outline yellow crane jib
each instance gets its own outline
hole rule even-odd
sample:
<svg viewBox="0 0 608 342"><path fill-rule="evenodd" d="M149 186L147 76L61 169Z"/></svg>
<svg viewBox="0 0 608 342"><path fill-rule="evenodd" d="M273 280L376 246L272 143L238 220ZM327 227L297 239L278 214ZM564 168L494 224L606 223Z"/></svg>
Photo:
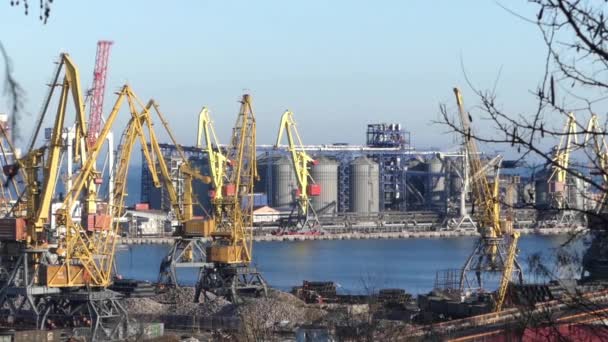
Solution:
<svg viewBox="0 0 608 342"><path fill-rule="evenodd" d="M597 115L593 113L587 125L583 146L592 148L590 154L593 169L591 173L593 175L601 175L602 179L602 185L604 188L597 202L595 209L596 213L602 212L606 205L607 196L606 191L608 184L608 146L605 139L605 133L601 126Z"/></svg>
<svg viewBox="0 0 608 342"><path fill-rule="evenodd" d="M310 204L310 196L319 196L321 193L321 188L319 184L315 184L310 174L310 166L316 164L316 161L305 152L301 139L296 127L296 123L292 112L288 110L282 115L275 148L279 148L284 133L287 137L288 144L287 149L291 156L292 163L296 177L298 187L296 193L296 201L298 206L299 216L304 218L307 222L311 210L314 221L318 222L315 214Z"/></svg>
<svg viewBox="0 0 608 342"><path fill-rule="evenodd" d="M213 186L210 195L211 199L220 200L223 196L224 179L226 176L227 159L220 149L220 146L210 117L209 110L205 107L203 107L199 115L198 131L197 136L197 148L203 148L202 143L203 134L205 139L205 145L204 149L208 155L211 174L211 182Z"/></svg>
<svg viewBox="0 0 608 342"><path fill-rule="evenodd" d="M492 187L486 175L486 169L482 164L477 146L475 140L472 136L469 114L465 111L461 94L458 88L454 88L454 92L456 97L463 133L465 137L465 149L467 154L470 172L472 176L471 189L476 208L478 208L476 215L481 235L496 237L501 236L500 219L500 205L498 196L497 181L494 182L496 186ZM494 178L498 179L497 173Z"/></svg>
<svg viewBox="0 0 608 342"><path fill-rule="evenodd" d="M65 126L66 115L70 96L75 112L75 124L77 137L82 138L86 130L86 125L84 111L84 103L81 89L78 69L69 56L64 53L60 57L54 78L58 84L51 84L51 91L47 102L43 108L38 126L40 125L47 112L53 88L59 86L61 90L51 135L48 146L31 150L15 164L3 168L9 179L15 176L19 170L23 170L26 186L25 200L27 205L25 218L12 218L7 220L13 220L17 231L20 226L25 228L24 234L16 234L16 240L23 240L36 245L46 238L40 234L44 231L44 227L49 221L49 216L52 198L55 192L56 182L59 170L63 145L62 133ZM75 156L86 153L83 144L78 144L76 150ZM42 180L39 179L39 172L42 168ZM62 70L63 72L63 80L59 81ZM34 131L39 132L40 126Z"/></svg>
<svg viewBox="0 0 608 342"><path fill-rule="evenodd" d="M573 150L573 143L577 144L577 135L576 130L577 124L575 116L573 113L569 113L563 131L559 144L556 148L552 160L553 162L551 166L552 172L548 179L549 185L549 192L554 193L556 197L557 204L561 207L564 201L564 194L567 178L570 156L570 155Z"/></svg>
<svg viewBox="0 0 608 342"><path fill-rule="evenodd" d="M475 215L481 237L476 244L475 248L466 261L461 271L460 289L466 293L465 284L469 284L468 273L473 272L477 280L477 286L482 289L483 283L483 274L489 272L501 274L499 285L494 298L494 311L502 310L508 288L516 270L520 283L523 282L520 265L517 261L517 245L519 233L513 229L512 217L501 218L501 207L499 197L499 185L500 179L499 174L502 157L498 156L483 165L477 147L474 135L471 131L471 123L470 114L465 111L461 93L458 88L454 88L464 139L465 152L469 170L472 200L477 208ZM488 176L489 167L495 167L494 176L491 182Z"/></svg>
<svg viewBox="0 0 608 342"><path fill-rule="evenodd" d="M251 200L246 207L242 207L242 199L246 196L250 196L253 192L253 187L257 174L256 145L256 125L250 95L244 94L241 103L241 107L233 131L230 144L228 148L227 159L231 161L227 176L231 191L224 194L222 201L217 203L219 215L214 216L216 224L215 230L212 234L214 241L207 251L207 261L219 264L249 264L252 258L253 224L253 204Z"/></svg>

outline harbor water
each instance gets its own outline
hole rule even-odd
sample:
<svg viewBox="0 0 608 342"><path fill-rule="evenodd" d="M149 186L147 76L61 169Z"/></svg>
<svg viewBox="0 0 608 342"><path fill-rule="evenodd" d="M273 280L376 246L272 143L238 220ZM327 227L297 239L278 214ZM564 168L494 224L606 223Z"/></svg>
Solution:
<svg viewBox="0 0 608 342"><path fill-rule="evenodd" d="M426 293L432 289L437 270L460 268L471 252L477 237L460 237L459 238L433 239L349 240L301 241L293 242L255 242L254 247L254 261L271 287L288 290L306 280L335 281L342 293L362 294L378 288L403 288L414 294ZM121 247L117 254L117 264L119 272L124 278L152 281L156 281L161 260L169 249L169 245L132 245ZM549 236L530 235L521 237L519 244L519 259L525 273L526 281L537 282L546 280L528 273L528 261L532 256L541 255L546 261L546 265L552 265L557 251L568 238L564 235ZM193 285L197 277L195 270L180 270L179 276L183 285ZM561 269L555 272L562 277L576 276L576 270L565 271ZM577 251L581 251L582 243L577 242L567 248Z"/></svg>

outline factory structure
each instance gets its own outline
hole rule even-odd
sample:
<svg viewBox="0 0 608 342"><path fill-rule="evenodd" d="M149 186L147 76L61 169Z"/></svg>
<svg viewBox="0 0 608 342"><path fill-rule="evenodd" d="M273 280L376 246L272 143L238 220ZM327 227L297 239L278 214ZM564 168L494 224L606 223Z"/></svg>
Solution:
<svg viewBox="0 0 608 342"><path fill-rule="evenodd" d="M321 194L311 198L313 209L321 216L331 216L339 213L376 214L380 212L397 212L411 210L430 210L445 211L449 193L446 189L448 174L443 162L438 156L441 152L417 151L410 146L410 133L399 124L369 124L367 130L366 145L352 145L341 143L326 145L308 145L303 147L316 161L310 170L312 178L321 188ZM260 178L256 185L256 206L267 205L281 211L289 211L294 205L297 188L296 177L289 154L285 148L268 145L258 145L258 173ZM155 188L148 168L142 167L141 201L149 204L152 209L169 209L170 205L166 191L162 187ZM176 146L162 144L163 152L171 168L177 190L182 188L183 177L179 176L179 154ZM204 174L208 174L209 167L207 153L195 147L181 147L191 161ZM197 215L203 215L210 209L209 185L198 182L195 186L199 203ZM458 157L457 153L446 157L449 157Z"/></svg>
<svg viewBox="0 0 608 342"><path fill-rule="evenodd" d="M427 213L434 220L447 224L451 218L453 222L471 210L469 198L462 198L463 178L463 154L459 152L423 151L415 149L411 144L411 134L398 123L368 124L365 134L365 145L338 143L323 145L305 145L301 147L316 161L310 167L310 174L315 184L320 185L321 194L311 197L311 206L324 224L342 223L346 216L352 220L374 221L378 218L397 217L406 213ZM259 220L267 223L280 216L275 211L287 216L294 208L298 189L295 171L287 148L283 146L257 145L259 178L255 186L254 204L255 208L268 207L273 208L273 214ZM501 175L500 189L502 201L513 209L520 221L529 225L542 221L546 224L559 224L567 215L557 218L546 213L539 214L537 209L550 207L551 189L546 174L540 173L536 175L522 174L506 169ZM155 188L148 168L144 166L142 170L141 202L149 204L150 209L170 210L170 202L165 188ZM179 193L183 186L184 177L179 174L180 155L177 146L162 144L163 153L174 177L174 184ZM199 181L194 181L196 198L195 215L207 216L211 209L210 186ZM196 147L180 146L192 164L204 174L209 174L209 160L206 152ZM571 208L583 209L586 204L583 183L568 185ZM566 223L572 223L573 217L568 217Z"/></svg>

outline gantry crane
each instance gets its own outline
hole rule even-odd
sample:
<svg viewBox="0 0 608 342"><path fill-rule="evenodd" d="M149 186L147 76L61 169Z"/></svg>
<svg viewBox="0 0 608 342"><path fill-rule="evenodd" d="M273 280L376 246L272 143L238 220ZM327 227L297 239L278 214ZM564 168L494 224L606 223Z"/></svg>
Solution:
<svg viewBox="0 0 608 342"><path fill-rule="evenodd" d="M597 115L593 113L588 123L584 140L584 146L588 148L588 155L592 165L591 175L597 175L601 176L601 183L599 183L599 191L597 201L594 208L587 213L588 225L590 230L591 242L583 254L581 279L594 281L601 280L605 280L605 270L608 263L608 237L605 228L608 217L607 212L607 202L608 198L606 193L608 188L608 146L605 140L605 130L601 126Z"/></svg>
<svg viewBox="0 0 608 342"><path fill-rule="evenodd" d="M87 133L87 142L89 146L93 146L95 143L101 127L105 86L107 74L108 62L110 48L113 43L112 41L100 40L102 41L98 41L97 48L95 66L93 77L93 85L90 103L89 127Z"/></svg>
<svg viewBox="0 0 608 342"><path fill-rule="evenodd" d="M566 209L568 200L567 191L568 186L567 181L568 169L570 165L570 155L573 149L573 145L577 143L576 124L576 119L573 113L569 113L560 141L553 154L551 168L552 171L548 179L549 187L549 192L551 195L553 203L552 204L555 209Z"/></svg>
<svg viewBox="0 0 608 342"><path fill-rule="evenodd" d="M51 136L48 146L33 148L11 168L6 169L14 178L20 169L24 170L27 209L24 217L4 218L3 225L12 224L15 233L12 239L3 240L2 262L3 274L0 291L0 305L9 308L8 318L28 320L40 328L57 323L92 323L93 337L116 338L124 331L126 312L118 303L116 294L105 289L109 285L117 234L116 230L110 229L110 216L98 213L96 205L96 182L98 175L94 167L99 151L124 99L130 95L128 87L122 89L111 114L95 145L88 149L86 144L77 144L84 151L75 158L81 162L81 169L66 197L61 210L55 214L60 228L55 232L49 230L49 218L51 204L61 163L61 156L63 147L62 134L65 127L68 102L71 94L75 115L76 135L84 141L86 131L83 102L78 70L67 54L62 53L54 79L59 80L62 69L64 74L62 83L54 83L50 87L62 87ZM71 216L76 199L84 200L82 222L75 222ZM35 142L53 93L51 90L36 128L31 142ZM55 317L64 317L54 322Z"/></svg>
<svg viewBox="0 0 608 342"><path fill-rule="evenodd" d="M207 253L207 261L213 265L201 269L197 283L195 300L199 299L201 293L213 292L237 303L242 295L265 295L267 291L266 284L260 273L251 265L252 259L253 237L253 200L246 201L253 193L254 182L257 178L256 147L256 126L250 95L246 94L242 97L240 111L232 133L230 144L227 150L227 158L230 162L226 172L227 180L222 189L223 193L222 200L215 203L217 207L214 211L215 230L211 234L212 241Z"/></svg>
<svg viewBox="0 0 608 342"><path fill-rule="evenodd" d="M471 126L469 114L465 112L461 94L458 88L454 88L460 118L465 139L464 144L469 170L471 177L470 184L472 200L476 209L475 215L477 222L477 227L481 236L472 253L467 259L461 272L460 283L461 292L466 292L473 287L468 277L471 272L475 274L478 288L483 289L483 279L485 274L491 273L500 274L499 286L494 297L494 311L500 311L503 306L509 284L516 275L518 282L523 283L523 277L521 269L516 257L519 233L513 229L511 217L502 220L500 212L499 191L499 172L501 157L495 158L484 166L480 158L475 139L471 137ZM496 169L493 183L486 174L492 166Z"/></svg>
<svg viewBox="0 0 608 342"><path fill-rule="evenodd" d="M207 153L209 161L210 170L212 185L213 187L210 192L210 195L212 202L221 203L223 197L222 190L226 174L227 159L221 150L210 116L209 110L204 106L199 115L197 138L197 148L203 148L202 143L203 137L204 135L205 144L204 149ZM219 206L214 205L214 208Z"/></svg>
<svg viewBox="0 0 608 342"><path fill-rule="evenodd" d="M599 122L598 116L594 113L591 117L588 123L584 140L584 146L588 146L591 145L591 159L594 169L597 169L597 174L601 175L602 179L602 183L601 184L604 188L600 195L595 208L595 213L600 213L605 210L607 196L605 187L608 186L608 146L605 139L605 135Z"/></svg>
<svg viewBox="0 0 608 342"><path fill-rule="evenodd" d="M151 125L151 118L147 119L149 125L150 139L149 144L157 156L156 160L173 208L173 212L178 222L175 233L176 238L160 266L158 282L159 286L179 286L177 275L177 268L190 268L198 271L207 264L205 237L209 237L214 228L215 220L208 218L194 217L193 206L195 201L194 192L192 185L194 180L198 180L204 183L210 183L213 177L204 176L197 170L191 166L185 153L176 140L168 124L156 103L152 101L145 107L154 109L180 156L180 164L178 170L184 179L184 187L182 197L179 196L169 172L160 147Z"/></svg>
<svg viewBox="0 0 608 342"><path fill-rule="evenodd" d="M315 160L307 154L303 147L302 142L296 127L296 123L292 112L288 110L282 115L275 148L279 149L284 132L287 137L288 142L287 149L291 156L292 164L296 177L297 184L296 201L294 209L289 218L287 228L291 229L296 228L312 228L319 225L319 221L316 213L310 202L310 196L319 196L321 191L320 185L314 183L310 173L310 166L316 164ZM297 210L297 217L293 215L295 210Z"/></svg>

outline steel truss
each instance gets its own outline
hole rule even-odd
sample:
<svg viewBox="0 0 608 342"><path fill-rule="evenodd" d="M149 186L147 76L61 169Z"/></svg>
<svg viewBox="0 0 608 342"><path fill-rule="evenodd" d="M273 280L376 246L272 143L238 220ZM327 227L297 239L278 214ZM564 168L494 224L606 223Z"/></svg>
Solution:
<svg viewBox="0 0 608 342"><path fill-rule="evenodd" d="M483 237L478 240L473 251L467 259L465 265L461 271L460 282L460 287L461 291L465 292L484 289L483 278L483 274L502 274L505 269L510 241L506 237L500 238ZM516 258L514 262L513 273L510 278L511 280L516 275L519 284L523 284L523 272L519 263ZM471 281L470 277L473 273L475 277L475 281Z"/></svg>
<svg viewBox="0 0 608 342"><path fill-rule="evenodd" d="M207 241L201 238L194 238L182 237L176 239L168 253L161 263L158 282L159 286L179 287L177 272L177 268L190 268L201 269L210 265L207 261L206 248L208 244Z"/></svg>
<svg viewBox="0 0 608 342"><path fill-rule="evenodd" d="M196 287L195 298L195 302L199 301L201 293L207 298L207 291L218 296L221 296L234 303L241 303L244 297L257 297L262 296L266 297L268 293L267 285L261 274L254 266L236 264L238 265L224 265L213 267L206 267L201 269Z"/></svg>
<svg viewBox="0 0 608 342"><path fill-rule="evenodd" d="M90 337L92 341L122 340L127 337L128 313L120 303L121 296L117 293L107 289L89 288L74 288L63 290L53 287L37 285L43 275L44 266L54 263L47 250L21 248L17 253L3 253L0 269L0 320L3 324L23 328L29 327L42 330L60 327L90 327ZM18 249L23 245L15 242L2 245L5 252L9 249Z"/></svg>

